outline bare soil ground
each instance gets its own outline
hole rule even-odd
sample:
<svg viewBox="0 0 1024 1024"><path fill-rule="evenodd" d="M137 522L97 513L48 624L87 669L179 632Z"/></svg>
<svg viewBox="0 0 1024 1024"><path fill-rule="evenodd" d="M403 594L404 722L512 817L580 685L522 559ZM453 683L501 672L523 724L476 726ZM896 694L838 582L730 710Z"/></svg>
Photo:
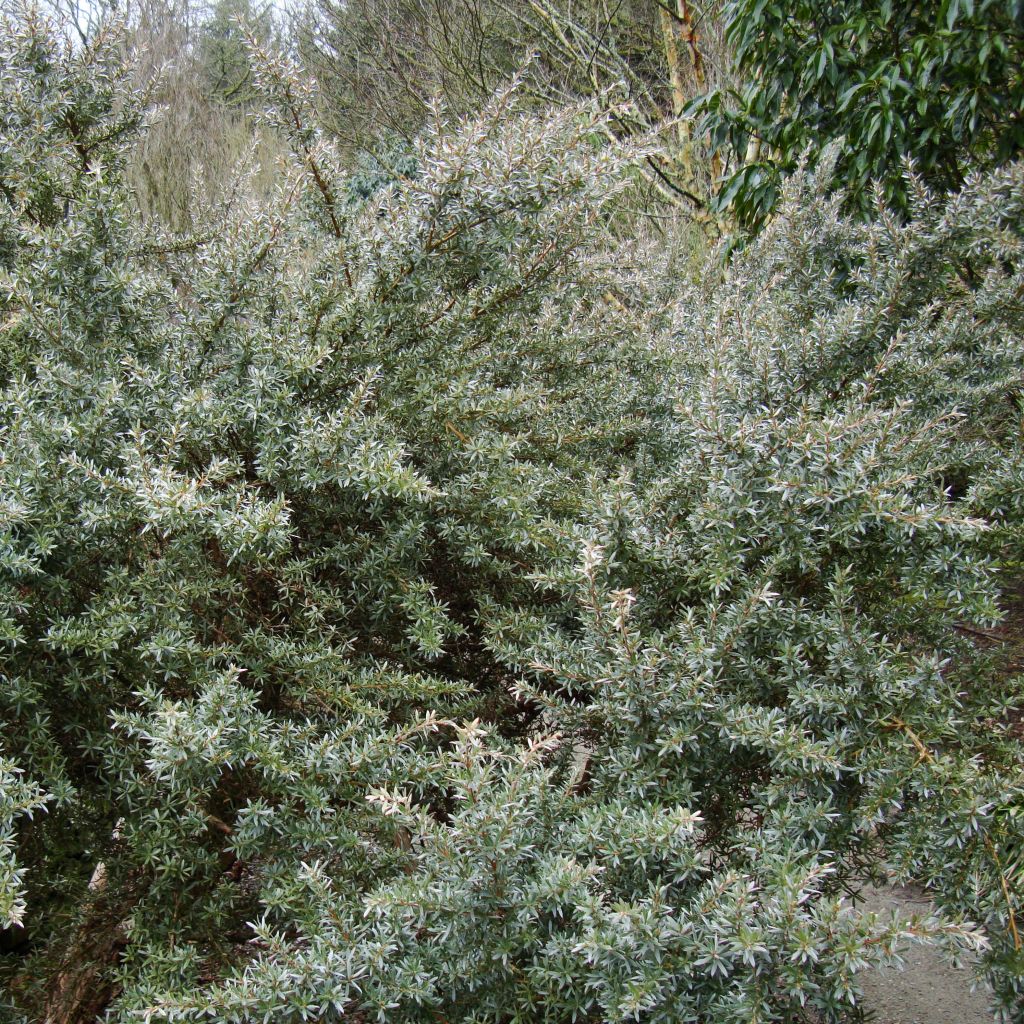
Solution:
<svg viewBox="0 0 1024 1024"><path fill-rule="evenodd" d="M901 970L888 968L874 969L862 976L866 1010L871 1024L991 1024L993 1018L988 1010L986 994L982 988L972 990L976 977L970 965L955 969L935 947L915 945L904 953L905 967ZM858 905L865 912L888 912L894 909L900 914L927 913L930 909L930 901L922 891L911 886L867 890Z"/></svg>

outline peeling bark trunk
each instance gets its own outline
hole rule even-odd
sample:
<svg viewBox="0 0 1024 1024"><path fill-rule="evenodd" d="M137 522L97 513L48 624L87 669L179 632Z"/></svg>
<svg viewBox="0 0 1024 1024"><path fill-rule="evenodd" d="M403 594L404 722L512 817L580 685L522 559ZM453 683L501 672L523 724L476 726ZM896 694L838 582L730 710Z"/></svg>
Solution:
<svg viewBox="0 0 1024 1024"><path fill-rule="evenodd" d="M692 127L689 120L681 116L689 97L681 47L685 47L689 59L690 91L692 96L703 92L706 86L706 76L703 58L698 45L698 34L693 25L693 12L687 0L675 0L674 9L659 4L659 16L671 92L673 116L677 119L679 156L687 186L692 188L696 181L693 153ZM718 177L721 168L712 166L712 178Z"/></svg>
<svg viewBox="0 0 1024 1024"><path fill-rule="evenodd" d="M672 16L665 8L661 7L659 11L660 21L671 90L673 115L679 117L685 105L685 94L678 50L676 34Z"/></svg>
<svg viewBox="0 0 1024 1024"><path fill-rule="evenodd" d="M679 21L682 26L682 36L690 54L695 80L699 91L703 91L706 84L706 77L704 66L703 57L698 46L698 34L693 25L693 13L688 0L678 0L677 7Z"/></svg>
<svg viewBox="0 0 1024 1024"><path fill-rule="evenodd" d="M694 182L694 170L692 160L692 144L690 126L687 120L681 117L686 99L675 27L672 17L666 9L660 7L659 11L663 40L671 90L673 116L677 119L677 131L679 151L679 159L682 166L684 179L688 187Z"/></svg>

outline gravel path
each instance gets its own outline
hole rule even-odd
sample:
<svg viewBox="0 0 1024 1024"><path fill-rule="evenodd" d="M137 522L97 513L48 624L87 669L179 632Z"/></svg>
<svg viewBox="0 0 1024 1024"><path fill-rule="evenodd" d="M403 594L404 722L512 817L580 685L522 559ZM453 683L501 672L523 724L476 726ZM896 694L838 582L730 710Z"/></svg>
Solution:
<svg viewBox="0 0 1024 1024"><path fill-rule="evenodd" d="M889 969L874 969L862 976L868 1019L874 1024L993 1024L983 989L970 990L976 977L969 966L959 969L952 967L939 951L930 946L914 945L903 954L906 964L903 970ZM919 890L908 887L867 890L858 906L865 911L887 912L892 909L910 914L929 912L929 901Z"/></svg>

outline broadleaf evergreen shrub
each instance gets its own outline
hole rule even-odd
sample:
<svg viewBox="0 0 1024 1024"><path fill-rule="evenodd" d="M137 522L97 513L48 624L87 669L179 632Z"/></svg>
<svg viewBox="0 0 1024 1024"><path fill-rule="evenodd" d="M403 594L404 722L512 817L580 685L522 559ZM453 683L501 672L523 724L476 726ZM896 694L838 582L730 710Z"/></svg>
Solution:
<svg viewBox="0 0 1024 1024"><path fill-rule="evenodd" d="M936 191L956 193L974 168L990 169L1020 157L1024 145L1022 55L1024 10L1018 0L943 0L939 4L905 0L869 0L862 2L803 0L783 5L756 0L728 0L720 8L742 88L717 88L690 103L727 168L715 203L742 227L758 229L774 213L781 178L797 170L801 159L814 161L830 144L839 146L832 184L842 191L850 209L870 217L879 191L890 209L905 216L911 204L904 167L910 161Z"/></svg>
<svg viewBox="0 0 1024 1024"><path fill-rule="evenodd" d="M349 182L287 62L260 56L269 116L296 149L273 204L238 195L202 239L158 237L141 227L122 174L141 118L107 39L76 51L31 17L4 24L2 173L0 622L3 630L0 911L27 926L26 945L7 958L10 1013L29 1022L68 1008L72 970L105 985L111 1020L664 1021L843 1020L855 1012L859 971L915 938L981 948L1006 1019L1019 1020L1020 745L1012 729L1020 682L982 664L955 626L996 620L1000 567L1020 560L1021 167L977 179L945 206L921 192L912 224L851 225L813 179L794 181L782 216L728 268L692 285L658 278L656 254L615 241L608 227L631 157L610 150L589 108L527 116L508 92L472 122L427 133L402 172L370 189ZM902 923L855 914L842 893L889 865L934 884L945 917Z"/></svg>

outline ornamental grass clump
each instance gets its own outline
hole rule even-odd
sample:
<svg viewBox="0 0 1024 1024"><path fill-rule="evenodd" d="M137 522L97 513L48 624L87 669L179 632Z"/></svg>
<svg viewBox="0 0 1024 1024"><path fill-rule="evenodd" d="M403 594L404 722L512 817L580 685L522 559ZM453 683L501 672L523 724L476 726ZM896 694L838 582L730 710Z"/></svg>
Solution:
<svg viewBox="0 0 1024 1024"><path fill-rule="evenodd" d="M1020 1018L1020 745L1012 730L1020 683L978 657L958 626L996 621L1000 584L1020 560L1021 168L976 180L944 207L922 193L914 222L851 226L812 181L795 181L784 213L729 268L693 285L660 275L657 248L617 242L617 200L629 186L633 155L610 149L601 116L587 107L527 115L507 92L472 122L430 129L394 173L351 181L316 123L313 99L284 60L259 55L267 119L295 151L272 201L252 198L244 179L202 235L165 237L140 221L124 172L145 120L110 35L76 48L31 14L4 23L0 107L0 637L0 885L7 1014L15 1020L212 1021L777 1021L853 1019L862 969L897 957L902 940L943 940L954 952L980 948L1007 1021ZM889 866L931 884L943 915L900 922L857 914L843 895Z"/></svg>

